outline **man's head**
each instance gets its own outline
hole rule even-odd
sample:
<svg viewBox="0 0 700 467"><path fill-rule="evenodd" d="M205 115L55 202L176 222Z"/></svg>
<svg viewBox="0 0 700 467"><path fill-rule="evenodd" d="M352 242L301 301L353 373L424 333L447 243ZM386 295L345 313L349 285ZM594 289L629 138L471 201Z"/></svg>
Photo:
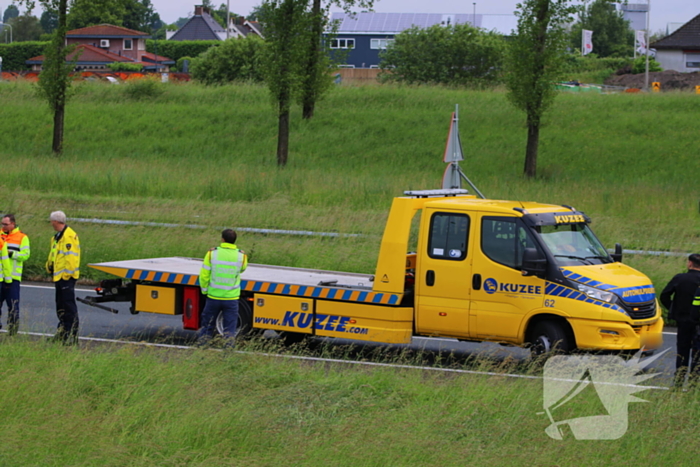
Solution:
<svg viewBox="0 0 700 467"><path fill-rule="evenodd" d="M62 231L65 226L66 222L66 216L64 212L60 211L55 211L50 214L49 220L53 227L56 232Z"/></svg>
<svg viewBox="0 0 700 467"><path fill-rule="evenodd" d="M688 268L691 269L696 269L700 270L700 254L690 254L688 258Z"/></svg>
<svg viewBox="0 0 700 467"><path fill-rule="evenodd" d="M235 244L237 237L237 235L235 231L231 229L224 229L222 233L222 240L227 243L234 244Z"/></svg>
<svg viewBox="0 0 700 467"><path fill-rule="evenodd" d="M9 233L16 228L16 224L15 217L13 214L7 214L2 217L2 229L5 233Z"/></svg>

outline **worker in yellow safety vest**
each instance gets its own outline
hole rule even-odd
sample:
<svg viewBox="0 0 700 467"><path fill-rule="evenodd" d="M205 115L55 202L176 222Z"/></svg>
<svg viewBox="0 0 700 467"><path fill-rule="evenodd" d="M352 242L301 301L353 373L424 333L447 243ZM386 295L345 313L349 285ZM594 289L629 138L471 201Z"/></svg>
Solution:
<svg viewBox="0 0 700 467"><path fill-rule="evenodd" d="M55 286L56 309L58 320L58 330L53 340L75 346L78 342L79 318L75 295L75 286L80 270L80 246L77 233L66 224L66 215L61 211L55 211L50 214L50 221L56 233L51 239L51 247L46 265L46 271L51 275Z"/></svg>
<svg viewBox="0 0 700 467"><path fill-rule="evenodd" d="M223 313L223 336L227 347L233 347L238 321L238 317L240 290L240 276L247 266L247 258L244 252L236 247L237 233L231 229L225 229L222 233L222 242L219 247L213 248L205 255L199 278L200 287L203 294L207 296L206 303L201 316L201 328L198 335L198 345L206 345L214 332L216 324L216 319L219 313Z"/></svg>
<svg viewBox="0 0 700 467"><path fill-rule="evenodd" d="M29 237L21 231L16 225L16 220L14 214L5 214L1 219L2 227L0 233L0 237L6 244L9 256L8 261L10 264L10 280L5 279L0 290L0 315L3 304L7 303L8 313L7 323L9 335L16 335L19 325L20 286L22 278L23 268L24 263L30 256L30 246Z"/></svg>

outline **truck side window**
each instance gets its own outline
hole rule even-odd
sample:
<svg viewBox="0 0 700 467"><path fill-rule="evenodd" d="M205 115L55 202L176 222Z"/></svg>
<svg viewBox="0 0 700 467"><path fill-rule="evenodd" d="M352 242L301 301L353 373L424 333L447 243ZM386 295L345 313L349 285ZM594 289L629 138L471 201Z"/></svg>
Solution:
<svg viewBox="0 0 700 467"><path fill-rule="evenodd" d="M458 260L462 260L466 258L467 252L467 244L469 229L469 217L463 214L443 213L434 213L431 219L430 236L428 243L428 256L435 259Z"/></svg>
<svg viewBox="0 0 700 467"><path fill-rule="evenodd" d="M536 244L528 233L524 226L520 225L515 218L506 218L484 217L482 221L481 244L482 251L487 257L496 262L515 269L520 269L522 265L522 256L525 248L537 248Z"/></svg>

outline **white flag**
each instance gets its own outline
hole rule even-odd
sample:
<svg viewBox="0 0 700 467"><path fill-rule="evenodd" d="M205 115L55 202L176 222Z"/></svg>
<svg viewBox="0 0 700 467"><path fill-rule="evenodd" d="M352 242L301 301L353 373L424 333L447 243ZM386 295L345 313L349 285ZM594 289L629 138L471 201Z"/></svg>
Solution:
<svg viewBox="0 0 700 467"><path fill-rule="evenodd" d="M582 30L582 55L586 55L593 51L592 37L593 31L587 30Z"/></svg>
<svg viewBox="0 0 700 467"><path fill-rule="evenodd" d="M636 49L638 53L643 55L646 54L647 49L646 38L646 30L635 30L636 44Z"/></svg>

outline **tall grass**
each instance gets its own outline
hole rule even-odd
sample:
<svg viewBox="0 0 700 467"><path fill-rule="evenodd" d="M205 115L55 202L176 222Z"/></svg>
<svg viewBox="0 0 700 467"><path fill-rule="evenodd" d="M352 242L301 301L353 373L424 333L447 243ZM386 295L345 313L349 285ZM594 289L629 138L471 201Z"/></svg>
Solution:
<svg viewBox="0 0 700 467"><path fill-rule="evenodd" d="M689 393L649 390L639 395L650 402L629 405L629 431L619 440L599 441L551 440L544 431L550 421L542 413L542 381L459 374L448 375L421 370L306 363L251 354L169 351L111 347L76 350L34 342L20 338L0 342L0 358L3 362L0 405L3 434L0 464L20 466L204 466L331 465L335 466L472 465L514 465L605 466L613 464L690 465L697 452L697 422L699 415L695 389ZM558 417L591 416L599 406L582 393L582 401Z"/></svg>
<svg viewBox="0 0 700 467"><path fill-rule="evenodd" d="M202 224L212 229L205 231L75 225L85 245L85 261L171 254L199 255L219 237L216 228L223 226L333 231L365 234L361 239L337 240L286 238L245 234L238 243L255 251L258 261L286 265L373 272L378 242L392 198L409 189L438 188L444 167L441 158L453 105L460 105L460 129L466 158L461 167L489 198L528 200L573 205L592 216L595 230L609 248L618 241L628 248L690 252L698 249L699 201L696 123L700 101L694 94L667 93L651 95L559 95L542 128L537 180L526 180L521 176L526 135L523 116L509 105L503 92L467 91L434 87L373 86L369 87L338 87L318 106L315 118L302 122L298 108L293 115L289 164L284 169L275 166L276 117L265 88L249 84L207 88L191 84L167 84L142 99L133 99L127 86L81 83L67 110L65 153L60 159L50 155L51 116L26 83L2 83L0 90L1 113L0 154L3 164L1 209L16 211L22 225L32 238L51 235L43 222L50 210L62 207L70 217L93 217ZM643 265L658 285L684 266L681 259L630 257L632 265ZM44 253L30 260L29 270L39 273Z"/></svg>

